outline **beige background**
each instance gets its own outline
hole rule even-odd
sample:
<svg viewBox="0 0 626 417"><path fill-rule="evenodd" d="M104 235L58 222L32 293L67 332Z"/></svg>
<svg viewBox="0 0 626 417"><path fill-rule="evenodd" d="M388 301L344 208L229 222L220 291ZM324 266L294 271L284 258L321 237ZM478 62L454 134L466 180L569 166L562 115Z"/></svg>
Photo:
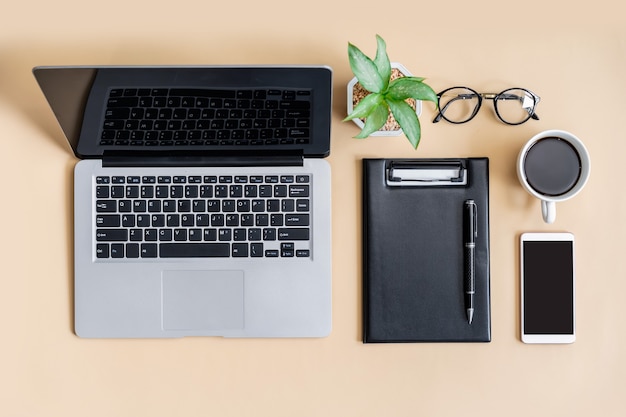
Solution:
<svg viewBox="0 0 626 417"><path fill-rule="evenodd" d="M0 18L0 169L3 193L0 206L2 265L0 299L0 416L499 416L622 416L626 391L626 325L624 320L626 207L624 194L626 82L626 21L617 0L600 0L582 4L565 0L512 2L497 0L426 2L399 0L392 2L253 0L235 1L46 1L24 0L4 6ZM335 70L331 162L333 173L333 331L329 338L310 340L223 340L216 337L172 340L80 340L72 332L71 172L76 161L31 75L32 66L60 64L328 64ZM488 344L417 344L365 345L361 344L360 161L362 157L430 157L489 156L491 163L492 342ZM527 87L542 97L537 111L541 119L516 127L502 125L488 102L473 122L459 126L430 123L435 111L430 103L423 105L423 142L415 152L404 138L355 140L356 126L340 121L345 115L345 85L351 77L345 49L349 40L373 55L376 32L386 39L391 60L402 61L415 75L425 76L436 91L459 84L494 93L513 86ZM535 346L522 344L519 337L518 238L522 231L573 231L577 240L577 342L566 346ZM543 225L538 202L529 197L517 182L514 166L518 150L533 134L552 128L568 130L584 140L593 163L589 184L575 199L559 204L556 224Z"/></svg>

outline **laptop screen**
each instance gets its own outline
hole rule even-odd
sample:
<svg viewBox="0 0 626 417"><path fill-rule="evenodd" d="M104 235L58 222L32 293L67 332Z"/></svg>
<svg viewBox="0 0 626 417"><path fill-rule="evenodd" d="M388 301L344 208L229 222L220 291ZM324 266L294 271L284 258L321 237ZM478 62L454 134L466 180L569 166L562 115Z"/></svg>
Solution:
<svg viewBox="0 0 626 417"><path fill-rule="evenodd" d="M323 66L189 66L179 67L114 66L110 67L36 67L34 74L75 154L81 158L96 158L108 155L140 155L144 153L171 155L238 155L293 154L314 157L323 157L329 155L332 89L332 70Z"/></svg>

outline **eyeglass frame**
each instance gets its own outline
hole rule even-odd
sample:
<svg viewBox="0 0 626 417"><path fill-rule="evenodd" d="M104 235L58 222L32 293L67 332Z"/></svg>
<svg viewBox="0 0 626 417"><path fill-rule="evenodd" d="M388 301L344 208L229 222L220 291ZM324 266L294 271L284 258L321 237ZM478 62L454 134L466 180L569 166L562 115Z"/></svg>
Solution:
<svg viewBox="0 0 626 417"><path fill-rule="evenodd" d="M467 123L475 117L481 107L483 99L493 100L495 112L499 120L508 125L519 125L524 123L530 119L539 120L539 116L535 113L535 109L541 98L530 90L524 88L516 87L506 89L499 93L479 93L471 88L463 86L454 86L446 89L437 94L438 100L447 92L454 89L465 89L471 91L479 101L469 118L463 121L453 121L447 118L444 114L448 105L457 99L452 99L442 108L438 105L438 112L436 116L433 120L433 123L438 123L442 118L450 123L457 124ZM512 90L521 90L529 94L533 99L533 105L528 115L524 120L515 123L504 120L498 111L497 100L507 92Z"/></svg>

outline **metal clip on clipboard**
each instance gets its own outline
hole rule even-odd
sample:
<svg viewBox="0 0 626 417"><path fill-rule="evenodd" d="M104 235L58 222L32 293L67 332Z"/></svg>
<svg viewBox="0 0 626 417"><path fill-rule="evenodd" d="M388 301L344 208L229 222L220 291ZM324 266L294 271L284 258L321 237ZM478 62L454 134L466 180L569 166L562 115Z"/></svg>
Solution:
<svg viewBox="0 0 626 417"><path fill-rule="evenodd" d="M386 185L394 187L401 187L412 186L416 187L433 186L463 186L467 185L467 169L464 160L453 160L445 161L416 160L412 161L391 161L387 164L386 171Z"/></svg>

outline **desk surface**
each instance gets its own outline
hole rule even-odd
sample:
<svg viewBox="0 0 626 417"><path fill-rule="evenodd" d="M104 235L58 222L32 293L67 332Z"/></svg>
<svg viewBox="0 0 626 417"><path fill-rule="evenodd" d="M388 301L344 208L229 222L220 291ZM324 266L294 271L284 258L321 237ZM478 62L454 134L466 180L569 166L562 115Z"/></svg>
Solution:
<svg viewBox="0 0 626 417"><path fill-rule="evenodd" d="M0 379L0 415L15 416L168 416L177 415L254 416L530 415L622 415L626 361L626 326L624 322L626 202L620 181L626 145L623 126L626 83L626 29L617 1L600 0L587 7L573 7L571 2L531 0L520 6L494 0L434 2L396 1L391 12L366 0L358 12L346 3L326 0L306 3L278 0L231 2L180 1L173 5L144 1L128 2L115 0L95 7L88 2L35 0L15 3L0 19L0 135L3 146L0 166L4 192L0 213L3 220L2 261ZM71 64L249 64L328 64L335 70L331 162L333 174L333 331L329 338L310 340L226 340L206 337L171 340L81 340L72 331L71 174L75 161L29 70L36 65ZM488 156L491 162L491 234L492 342L488 344L361 344L360 162L363 157L447 157L451 156ZM537 111L542 119L516 127L501 124L488 102L472 122L459 126L429 123L435 110L426 102L423 113L423 141L415 152L404 137L355 140L356 126L340 121L345 115L346 85L351 77L346 52L348 40L374 54L376 32L387 40L390 57L429 81L435 90L463 84L481 91L498 91L515 86L531 89L542 98ZM518 238L522 231L572 231L577 237L577 341L572 345L531 346L519 339ZM538 204L518 185L514 161L524 142L539 131L555 128L571 131L587 144L593 164L589 184L575 199L559 204L556 224L543 224Z"/></svg>

